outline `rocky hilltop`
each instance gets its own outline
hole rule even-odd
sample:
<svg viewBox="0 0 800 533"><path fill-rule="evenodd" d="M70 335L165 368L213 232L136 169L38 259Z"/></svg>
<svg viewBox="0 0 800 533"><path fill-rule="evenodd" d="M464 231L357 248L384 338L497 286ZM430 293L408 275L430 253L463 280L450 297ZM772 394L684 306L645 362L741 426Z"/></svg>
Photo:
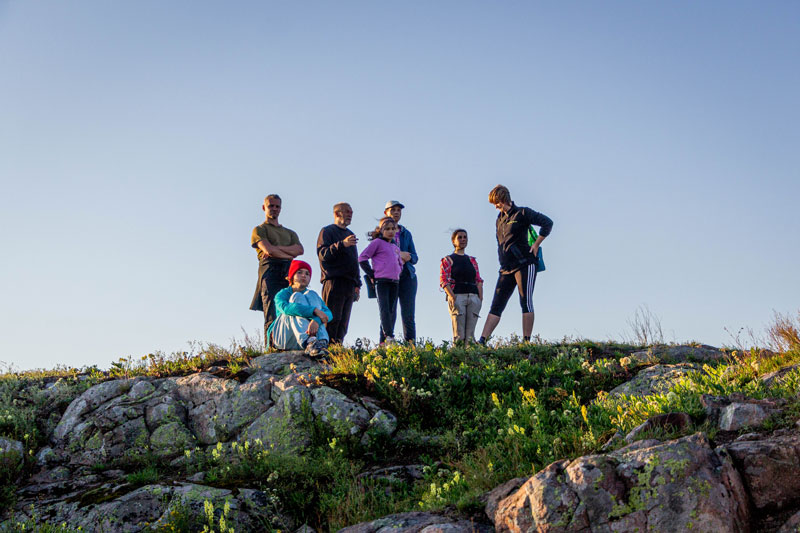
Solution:
<svg viewBox="0 0 800 533"><path fill-rule="evenodd" d="M796 531L800 515L800 419L800 351L736 353L702 345L637 347L576 342L571 345L508 344L494 348L400 347L376 350L343 350L322 363L295 352L229 358L184 375L140 375L4 376L0 408L0 455L5 493L2 532L45 528L49 531L290 531L337 530L357 532L534 531L550 532L653 531Z"/></svg>

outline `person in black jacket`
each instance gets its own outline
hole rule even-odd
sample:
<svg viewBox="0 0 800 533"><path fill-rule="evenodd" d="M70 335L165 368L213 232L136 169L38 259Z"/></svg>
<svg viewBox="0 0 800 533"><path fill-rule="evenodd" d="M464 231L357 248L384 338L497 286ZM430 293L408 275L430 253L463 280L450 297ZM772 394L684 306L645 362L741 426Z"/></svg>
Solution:
<svg viewBox="0 0 800 533"><path fill-rule="evenodd" d="M334 223L321 229L317 242L317 253L321 268L322 298L334 316L327 325L327 331L330 337L330 342L342 344L348 328L353 303L359 299L361 282L359 275L358 254L356 246L358 238L346 227L351 223L353 211L349 204L344 202L334 205Z"/></svg>
<svg viewBox="0 0 800 533"><path fill-rule="evenodd" d="M523 341L530 341L534 320L533 292L535 284L538 261L537 257L540 244L551 232L553 221L545 215L526 207L518 207L512 202L509 190L504 186L498 185L489 193L489 201L500 211L496 221L496 232L498 247L499 275L490 309L479 342L485 343L500 321L500 317L515 287L518 289L522 311ZM531 246L528 241L528 229L532 225L541 227L539 236Z"/></svg>

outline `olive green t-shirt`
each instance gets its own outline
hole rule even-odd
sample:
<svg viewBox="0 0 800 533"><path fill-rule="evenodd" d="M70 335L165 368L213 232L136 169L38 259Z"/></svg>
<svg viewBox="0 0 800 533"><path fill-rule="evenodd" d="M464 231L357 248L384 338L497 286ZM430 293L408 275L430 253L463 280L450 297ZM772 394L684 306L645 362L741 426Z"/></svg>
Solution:
<svg viewBox="0 0 800 533"><path fill-rule="evenodd" d="M257 243L262 240L267 240L271 245L278 246L288 246L300 243L298 236L294 231L282 226L275 226L266 222L254 227L251 236L251 246L256 249L259 260L264 259L263 251L257 247Z"/></svg>

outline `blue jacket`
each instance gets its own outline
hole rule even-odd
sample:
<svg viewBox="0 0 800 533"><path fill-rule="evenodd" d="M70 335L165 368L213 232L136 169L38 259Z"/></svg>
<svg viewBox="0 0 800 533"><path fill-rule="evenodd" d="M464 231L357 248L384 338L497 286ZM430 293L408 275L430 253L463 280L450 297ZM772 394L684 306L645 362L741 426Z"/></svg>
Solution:
<svg viewBox="0 0 800 533"><path fill-rule="evenodd" d="M400 276L409 275L411 278L415 277L415 269L413 265L418 262L418 257L411 232L405 227L399 224L399 229L395 238L401 251L410 253L411 257L410 261L406 262L403 267L403 271Z"/></svg>
<svg viewBox="0 0 800 533"><path fill-rule="evenodd" d="M303 317L315 321L321 326L323 326L321 319L314 314L314 310L319 308L327 315L329 322L332 318L332 313L325 303L316 292L306 288L304 292L307 298L315 301L315 305L307 305L299 303L289 302L294 290L290 287L286 287L277 293L274 300L276 308L276 318L281 315L286 315ZM278 320L274 320L268 329L267 334L266 345L269 346L269 340L271 336L272 330Z"/></svg>

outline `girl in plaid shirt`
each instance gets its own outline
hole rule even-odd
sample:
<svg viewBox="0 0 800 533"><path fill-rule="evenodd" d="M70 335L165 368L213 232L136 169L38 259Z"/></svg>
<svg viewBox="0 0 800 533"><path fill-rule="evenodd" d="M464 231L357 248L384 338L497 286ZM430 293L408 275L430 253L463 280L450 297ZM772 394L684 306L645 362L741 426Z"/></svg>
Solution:
<svg viewBox="0 0 800 533"><path fill-rule="evenodd" d="M445 291L452 322L454 342L474 342L474 331L478 320L483 298L483 283L475 258L464 253L469 239L466 230L458 228L452 233L451 240L455 249L454 253L441 259L440 271L440 285Z"/></svg>

